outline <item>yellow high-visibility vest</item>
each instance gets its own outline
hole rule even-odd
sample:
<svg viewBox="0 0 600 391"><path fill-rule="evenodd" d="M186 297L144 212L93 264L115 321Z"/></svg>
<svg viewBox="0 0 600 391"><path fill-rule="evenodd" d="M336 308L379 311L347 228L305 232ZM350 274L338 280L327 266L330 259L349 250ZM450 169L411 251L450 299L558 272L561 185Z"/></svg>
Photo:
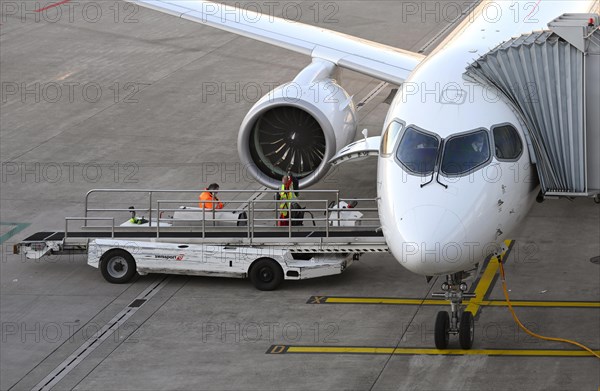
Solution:
<svg viewBox="0 0 600 391"><path fill-rule="evenodd" d="M283 217L287 217L288 211L290 207L290 202L294 197L293 190L293 186L288 190L285 189L285 185L283 184L282 183L279 195L280 196L280 200L284 200L284 202L280 203L279 207L281 214Z"/></svg>

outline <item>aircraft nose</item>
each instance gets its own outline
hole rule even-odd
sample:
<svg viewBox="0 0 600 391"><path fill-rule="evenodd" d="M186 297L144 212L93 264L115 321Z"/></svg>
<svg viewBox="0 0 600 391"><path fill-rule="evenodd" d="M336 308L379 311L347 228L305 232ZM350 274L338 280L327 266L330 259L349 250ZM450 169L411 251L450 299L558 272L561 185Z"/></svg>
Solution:
<svg viewBox="0 0 600 391"><path fill-rule="evenodd" d="M441 206L423 205L411 209L397 219L399 223L399 230L402 236L400 258L405 267L418 274L431 275L445 274L455 272L458 267L468 261L469 249L466 240L466 231L461 218L451 211Z"/></svg>

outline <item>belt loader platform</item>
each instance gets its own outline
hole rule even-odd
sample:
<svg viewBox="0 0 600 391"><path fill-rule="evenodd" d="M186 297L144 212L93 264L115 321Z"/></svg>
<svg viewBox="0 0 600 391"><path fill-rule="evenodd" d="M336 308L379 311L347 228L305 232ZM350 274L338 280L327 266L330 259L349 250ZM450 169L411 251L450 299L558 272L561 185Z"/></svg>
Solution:
<svg viewBox="0 0 600 391"><path fill-rule="evenodd" d="M126 283L136 274L163 273L244 278L249 277L257 288L263 290L276 289L283 279L305 279L341 273L365 252L387 252L388 248L379 226L376 199L341 199L338 191L297 191L298 199L291 202L277 200L278 191L218 191L226 197L224 209L210 210L197 207L198 200L190 200L190 194L198 195L198 190L133 190L95 189L86 194L84 217L66 217L64 231L44 231L33 234L15 246L14 252L35 259L51 254L87 254L89 265L99 268L107 282ZM126 207L135 202L145 204L144 208ZM238 201L233 198L251 194L251 198ZM148 219L134 217L141 213L147 213ZM75 229L70 229L77 221L83 225ZM126 220L126 215L132 213L132 220ZM126 221L115 226L115 221Z"/></svg>

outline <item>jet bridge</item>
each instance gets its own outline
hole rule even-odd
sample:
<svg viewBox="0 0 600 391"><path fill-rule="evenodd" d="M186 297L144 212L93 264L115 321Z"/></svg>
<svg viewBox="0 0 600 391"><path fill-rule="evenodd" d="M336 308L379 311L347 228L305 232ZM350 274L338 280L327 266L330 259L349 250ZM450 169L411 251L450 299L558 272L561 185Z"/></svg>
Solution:
<svg viewBox="0 0 600 391"><path fill-rule="evenodd" d="M600 45L599 16L595 14L564 14L548 24L550 30L535 32L512 39L498 46L468 66L464 78L502 91L519 113L527 132L528 142L533 161L536 165L542 191L545 196L598 196L600 191L600 88Z"/></svg>

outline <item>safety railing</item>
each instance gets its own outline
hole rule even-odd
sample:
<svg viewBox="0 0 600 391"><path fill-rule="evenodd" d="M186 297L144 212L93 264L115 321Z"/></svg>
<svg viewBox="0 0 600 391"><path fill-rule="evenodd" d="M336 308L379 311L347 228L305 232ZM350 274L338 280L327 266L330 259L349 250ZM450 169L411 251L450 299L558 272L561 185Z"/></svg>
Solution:
<svg viewBox="0 0 600 391"><path fill-rule="evenodd" d="M329 237L336 232L358 230L365 231L378 229L380 225L377 213L377 198L342 198L337 190L299 190L294 192L295 197L290 200L277 199L278 190L264 190L257 196L256 191L246 190L218 190L219 199L225 206L221 209L208 209L198 207L199 200L190 198L191 193L197 196L203 191L195 190L116 189L93 189L86 194L84 217L79 219L84 222L82 229L86 230L102 228L111 230L113 238L115 231L126 232L131 230L156 232L156 237L160 238L163 233L176 231L195 232L194 236L205 238L214 232L231 233L238 237L245 237L251 241L264 232L287 232L287 237L301 236L300 232L308 233L319 231L321 236ZM125 213L135 212L137 216L144 214L143 224L114 224L120 217L126 223ZM89 220L112 220L112 227L94 225L90 226ZM145 206L130 208L135 204L140 205L140 201ZM103 217L90 216L99 214Z"/></svg>

